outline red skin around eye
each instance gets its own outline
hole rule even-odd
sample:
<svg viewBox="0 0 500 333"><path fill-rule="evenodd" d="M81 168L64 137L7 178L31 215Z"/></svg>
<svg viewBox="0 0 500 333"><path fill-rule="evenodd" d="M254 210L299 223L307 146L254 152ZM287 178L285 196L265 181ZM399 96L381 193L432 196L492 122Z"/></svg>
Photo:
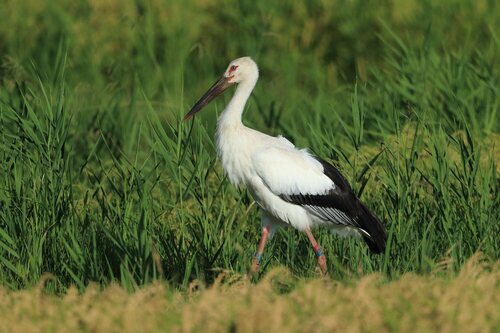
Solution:
<svg viewBox="0 0 500 333"><path fill-rule="evenodd" d="M239 67L234 65L230 67L229 72L230 73L231 73L237 69Z"/></svg>

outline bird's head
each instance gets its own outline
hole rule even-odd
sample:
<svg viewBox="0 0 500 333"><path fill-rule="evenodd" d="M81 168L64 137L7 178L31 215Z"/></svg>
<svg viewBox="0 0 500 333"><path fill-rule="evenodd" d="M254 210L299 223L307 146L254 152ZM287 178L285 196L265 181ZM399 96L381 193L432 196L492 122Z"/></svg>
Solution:
<svg viewBox="0 0 500 333"><path fill-rule="evenodd" d="M243 84L247 82L255 83L258 78L258 68L256 63L249 57L242 57L231 61L224 73L208 90L198 101L186 115L185 114L184 120L188 120L192 117L216 97L226 90L226 89L235 84Z"/></svg>
<svg viewBox="0 0 500 333"><path fill-rule="evenodd" d="M223 76L226 77L230 83L240 83L244 81L247 81L258 78L258 68L256 63L249 57L243 57L234 60L229 64Z"/></svg>

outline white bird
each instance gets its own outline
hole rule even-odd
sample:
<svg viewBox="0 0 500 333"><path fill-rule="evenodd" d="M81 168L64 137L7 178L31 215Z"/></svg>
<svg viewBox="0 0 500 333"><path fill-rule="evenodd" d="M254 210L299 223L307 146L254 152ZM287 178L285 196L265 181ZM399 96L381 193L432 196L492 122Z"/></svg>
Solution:
<svg viewBox="0 0 500 333"><path fill-rule="evenodd" d="M184 120L191 118L213 99L232 85L237 84L237 88L231 100L218 119L216 138L218 154L224 169L233 185L245 184L261 210L262 236L251 267L251 273L257 273L267 238L280 226L291 226L306 233L312 245L323 274L327 273L326 259L321 248L312 235L311 228L318 226L325 226L342 235L354 235L363 238L373 253L380 253L385 250L386 234L382 224L355 195L347 181L335 167L310 153L305 149L298 149L288 140L282 136L274 137L247 127L242 123L242 114L246 103L258 80L259 72L256 63L249 57L243 57L232 61L221 78L216 81L185 116Z"/></svg>

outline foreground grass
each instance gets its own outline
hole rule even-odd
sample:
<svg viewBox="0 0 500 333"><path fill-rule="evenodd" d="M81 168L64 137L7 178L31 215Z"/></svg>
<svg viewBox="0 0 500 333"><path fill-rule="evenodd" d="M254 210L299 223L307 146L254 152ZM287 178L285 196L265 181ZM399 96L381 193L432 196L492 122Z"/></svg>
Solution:
<svg viewBox="0 0 500 333"><path fill-rule="evenodd" d="M46 295L40 286L34 289L14 292L0 289L0 321L5 332L234 332L456 332L492 332L500 330L500 267L499 262L485 265L476 255L466 263L455 277L443 277L440 271L430 276L421 276L409 273L394 281L386 282L377 273L348 284L318 279L298 281L286 270L278 268L270 271L256 286L237 276L221 275L216 283L206 289L193 282L190 292L175 292L164 283L158 282L130 294L116 284L101 290L94 285L80 295L75 288L71 288L61 297Z"/></svg>

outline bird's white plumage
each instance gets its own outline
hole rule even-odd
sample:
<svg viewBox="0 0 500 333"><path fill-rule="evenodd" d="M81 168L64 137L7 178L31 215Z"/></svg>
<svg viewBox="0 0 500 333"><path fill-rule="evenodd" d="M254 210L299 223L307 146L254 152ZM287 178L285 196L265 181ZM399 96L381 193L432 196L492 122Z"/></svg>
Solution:
<svg viewBox="0 0 500 333"><path fill-rule="evenodd" d="M288 224L300 230L326 223L326 220L313 213L307 208L284 201L280 196L284 194L325 194L336 186L331 179L324 174L323 166L304 149L297 149L290 141L280 136L274 137L258 132L243 125L241 118L244 107L258 79L258 70L256 64L249 57L235 59L228 67L224 76L228 77L232 74L230 69L233 65L238 67L234 79L238 84L235 94L219 118L217 129L217 150L223 166L231 182L235 184L244 183L249 189L258 205L263 209L263 223L270 223L272 231L279 224ZM337 226L331 226L335 229L344 228Z"/></svg>

